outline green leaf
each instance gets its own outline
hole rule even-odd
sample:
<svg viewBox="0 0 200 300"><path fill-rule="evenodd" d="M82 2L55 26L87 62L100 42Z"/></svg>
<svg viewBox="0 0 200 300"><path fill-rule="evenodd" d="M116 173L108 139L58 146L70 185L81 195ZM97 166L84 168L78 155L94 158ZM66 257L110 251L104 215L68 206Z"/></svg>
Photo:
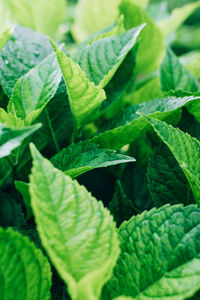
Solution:
<svg viewBox="0 0 200 300"><path fill-rule="evenodd" d="M91 139L92 142L99 144L103 148L119 150L123 146L132 142L141 136L142 131L148 129L148 124L147 120L138 114L138 112L142 113L147 114L155 118L162 119L168 119L168 121L172 122L177 124L180 119L181 107L185 106L189 103L196 100L196 101L200 99L199 97L189 97L178 98L174 97L170 97L152 100L138 105L131 106L126 109L117 117L111 123L110 119L107 123L105 122L104 126L105 131L96 136Z"/></svg>
<svg viewBox="0 0 200 300"><path fill-rule="evenodd" d="M37 249L33 243L29 241L29 239L18 232L11 229L3 230L5 229L0 228L0 263L1 267L0 278L0 289L1 299L10 300L14 299L19 300L50 300L51 274L50 266L46 257L42 254L41 250Z"/></svg>
<svg viewBox="0 0 200 300"><path fill-rule="evenodd" d="M14 30L13 26L9 26L1 32L0 33L0 52L4 46L12 35L14 31Z"/></svg>
<svg viewBox="0 0 200 300"><path fill-rule="evenodd" d="M4 109L0 108L0 123L1 123L7 126L8 127L21 128L25 126L25 125L24 121L19 118L18 117L11 114L12 113L7 113Z"/></svg>
<svg viewBox="0 0 200 300"><path fill-rule="evenodd" d="M0 83L4 91L9 98L11 97L13 89L18 79L25 74L39 63L45 58L52 52L52 48L50 43L47 38L43 35L35 32L27 28L16 25L14 33L4 47L0 52L0 70L1 68L0 77Z"/></svg>
<svg viewBox="0 0 200 300"><path fill-rule="evenodd" d="M149 2L149 0L131 0L129 1L140 7L143 9L145 9L147 6Z"/></svg>
<svg viewBox="0 0 200 300"><path fill-rule="evenodd" d="M199 274L200 262L200 245L199 241L200 229L200 209L193 205L185 207L181 205L171 206L167 205L157 209L153 209L135 217L132 217L129 221L122 224L119 230L121 253L114 271L113 276L106 286L105 294L102 299L106 300L120 295L131 296L137 300L156 299L177 300L186 299L194 294L200 287Z"/></svg>
<svg viewBox="0 0 200 300"><path fill-rule="evenodd" d="M23 127L25 128L16 129L3 126L5 125L0 124L0 158L7 156L10 154L12 150L18 147L24 139L33 133L40 128L41 125L40 124L36 124L29 127Z"/></svg>
<svg viewBox="0 0 200 300"><path fill-rule="evenodd" d="M29 188L29 184L25 182L19 181L15 181L14 183L17 190L22 194L24 202L26 209L26 219L30 219L32 216L33 215L32 212L30 197Z"/></svg>
<svg viewBox="0 0 200 300"><path fill-rule="evenodd" d="M119 35L105 38L92 43L92 44L80 49L76 57L76 59L82 69L90 80L101 87L105 87L114 75L117 70L125 58L128 53L133 47L136 43L137 38L144 26L144 24L130 30Z"/></svg>
<svg viewBox="0 0 200 300"><path fill-rule="evenodd" d="M200 142L196 139L176 128L172 127L172 126L158 120L148 118L149 122L155 131L161 139L167 146L174 156L180 167L184 173L189 183L193 193L195 199L198 204L200 204L200 176L199 172L200 166Z"/></svg>
<svg viewBox="0 0 200 300"><path fill-rule="evenodd" d="M54 168L48 160L43 158L32 144L31 148L33 159L33 165L32 174L30 178L30 186L31 202L41 240L53 263L57 269L60 275L67 284L69 292L73 300L90 299L98 299L103 285L110 277L119 253L119 248L115 226L112 218L107 209L103 207L102 203L97 201L84 187L79 185L77 181L73 181L70 177L65 175L59 170Z"/></svg>
<svg viewBox="0 0 200 300"><path fill-rule="evenodd" d="M3 188L7 187L7 184L9 187L12 182L13 178L12 179L13 175L13 171L12 167L10 163L7 159L8 158L1 158L0 161L0 188L5 187Z"/></svg>
<svg viewBox="0 0 200 300"><path fill-rule="evenodd" d="M61 74L59 66L56 57L54 53L50 55L34 68L32 69L22 77L18 80L14 88L13 93L10 100L8 104L8 112L12 113L15 116L19 117L24 120L27 125L30 125L38 116L47 104L55 94L61 79Z"/></svg>
<svg viewBox="0 0 200 300"><path fill-rule="evenodd" d="M134 158L120 154L116 153L115 151L104 149L100 149L98 145L90 143L87 141L82 141L76 144L72 144L54 156L51 161L55 167L63 171L67 175L71 176L73 178L91 170L98 168L106 167L118 164L130 162L134 162L135 160Z"/></svg>
<svg viewBox="0 0 200 300"><path fill-rule="evenodd" d="M119 13L118 11L118 7L120 0L109 0L111 1L103 0L83 0L78 3L76 9L75 18L75 22L72 28L73 35L78 42L82 42L90 35L95 32L100 31L109 26L113 24L117 19Z"/></svg>
<svg viewBox="0 0 200 300"><path fill-rule="evenodd" d="M167 49L166 57L165 58L161 66L161 82L163 91L178 90L184 90L194 92L198 91L198 86L195 77L180 63L178 59L173 52L169 49Z"/></svg>
<svg viewBox="0 0 200 300"><path fill-rule="evenodd" d="M83 123L88 122L92 116L96 111L96 110L100 108L102 103L106 97L105 92L100 87L96 86L87 78L85 73L81 69L79 65L75 63L72 59L66 56L64 52L60 51L52 42L54 48L63 74L67 89L69 97L71 109L76 122L79 126Z"/></svg>
<svg viewBox="0 0 200 300"><path fill-rule="evenodd" d="M180 57L180 62L184 65L185 65L188 70L194 75L196 79L200 79L200 70L199 66L200 56L200 51L196 50L198 51L192 51L185 54ZM199 34L200 32L200 27L199 29Z"/></svg>
<svg viewBox="0 0 200 300"><path fill-rule="evenodd" d="M157 23L158 26L162 32L165 37L167 37L170 33L175 32L178 27L197 9L200 5L200 1L197 1L193 3L188 3L185 5L179 8L175 8L172 12L168 17L161 20Z"/></svg>
<svg viewBox="0 0 200 300"><path fill-rule="evenodd" d="M64 21L66 10L66 0L51 0L50 2L47 0L36 0L32 1L20 0L7 0L7 8L11 13L11 17L14 22L23 26L31 28L36 31L38 31L50 36L53 38L58 36L58 31L59 27Z"/></svg>
<svg viewBox="0 0 200 300"><path fill-rule="evenodd" d="M160 64L165 50L163 35L159 29L148 16L141 7L137 6L130 0L123 0L120 6L120 13L124 15L124 21L125 29L128 30L139 25L140 24L145 23L147 24L144 29L141 33L137 56L135 73L137 74L139 73L146 74L156 70Z"/></svg>
<svg viewBox="0 0 200 300"><path fill-rule="evenodd" d="M185 205L190 204L195 202L190 186L183 172L178 163L171 152L166 146L163 146L158 149L156 149L153 155L149 161L147 175L148 187L153 200L156 206L158 207L168 203L173 204L178 204L182 203Z"/></svg>

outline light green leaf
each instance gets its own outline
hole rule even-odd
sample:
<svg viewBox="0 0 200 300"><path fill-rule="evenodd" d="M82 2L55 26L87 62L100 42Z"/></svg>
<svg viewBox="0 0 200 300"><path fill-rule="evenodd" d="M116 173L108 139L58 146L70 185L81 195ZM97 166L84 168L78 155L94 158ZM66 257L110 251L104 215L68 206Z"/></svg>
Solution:
<svg viewBox="0 0 200 300"><path fill-rule="evenodd" d="M64 20L66 12L66 0L36 0L32 1L20 0L6 0L7 7L5 8L11 13L11 17L14 22L26 27L32 28L33 30L41 32L54 38L58 37L58 30L60 26Z"/></svg>
<svg viewBox="0 0 200 300"><path fill-rule="evenodd" d="M200 229L200 209L194 205L190 205L185 207L181 205L171 206L167 205L157 209L153 209L135 217L132 217L129 221L122 224L119 230L121 253L114 271L113 276L106 286L102 299L106 300L122 295L130 296L137 300L158 300L162 299L169 300L178 300L187 299L195 293L200 287L200 274L199 270L200 266L200 245L199 241Z"/></svg>
<svg viewBox="0 0 200 300"><path fill-rule="evenodd" d="M197 139L192 137L188 134L183 132L182 131L167 124L158 120L148 118L149 122L155 131L161 139L167 146L174 156L185 175L189 183L193 193L195 199L198 204L200 204L200 175L199 171L200 167L200 143Z"/></svg>
<svg viewBox="0 0 200 300"><path fill-rule="evenodd" d="M30 201L29 184L25 182L21 181L15 181L15 186L18 191L22 194L24 202L26 209L26 219L30 219L31 216L32 218L32 210L30 202Z"/></svg>
<svg viewBox="0 0 200 300"><path fill-rule="evenodd" d="M14 88L13 93L10 100L8 104L8 112L12 113L15 116L19 117L24 120L27 125L30 125L38 116L47 104L52 98L55 94L61 79L61 74L59 66L56 57L54 53L51 53L48 57L18 80Z"/></svg>
<svg viewBox="0 0 200 300"><path fill-rule="evenodd" d="M149 2L149 0L131 0L129 1L136 5L142 8L143 9L145 9L147 6Z"/></svg>
<svg viewBox="0 0 200 300"><path fill-rule="evenodd" d="M113 299L114 300L133 300L135 299L131 297L121 296Z"/></svg>
<svg viewBox="0 0 200 300"><path fill-rule="evenodd" d="M185 65L188 70L194 75L196 79L200 79L200 51L192 51L185 54L180 57L180 62L184 65ZM199 29L199 34L200 32L200 27Z"/></svg>
<svg viewBox="0 0 200 300"><path fill-rule="evenodd" d="M167 49L166 56L161 66L161 82L163 91L178 90L184 90L194 92L198 91L198 86L195 77L180 63L178 59L173 52L169 49Z"/></svg>
<svg viewBox="0 0 200 300"><path fill-rule="evenodd" d="M113 24L117 19L119 13L118 10L118 6L121 0L80 0L77 6L76 11L75 18L75 22L72 28L72 32L75 39L79 42L83 41L90 35L98 31L100 31L109 26Z"/></svg>
<svg viewBox="0 0 200 300"><path fill-rule="evenodd" d="M137 38L145 25L144 24L130 30L119 35L105 38L97 41L81 49L78 53L76 59L82 69L86 74L89 79L102 88L106 86L113 76L125 58L128 53L133 47L136 43Z"/></svg>
<svg viewBox="0 0 200 300"><path fill-rule="evenodd" d="M196 10L200 5L200 1L197 1L193 3L189 3L181 7L177 8L175 8L169 16L169 17L166 18L158 21L157 25L161 30L164 36L167 37L170 33L175 32L178 27Z"/></svg>
<svg viewBox="0 0 200 300"><path fill-rule="evenodd" d="M57 169L56 170L47 159L43 158L33 145L31 145L31 150L33 158L33 163L32 174L30 178L30 186L31 202L41 240L53 263L61 276L68 286L68 290L73 300L92 299L99 299L100 294L103 284L110 278L119 253L119 248L116 229L112 217L107 209L103 207L102 202L96 200L84 187L79 185L77 181L73 181L70 177L65 175Z"/></svg>
<svg viewBox="0 0 200 300"><path fill-rule="evenodd" d="M8 113L2 108L0 108L0 123L1 123L7 126L8 127L21 128L25 126L25 125L24 121L19 118L18 117L11 114L12 113Z"/></svg>
<svg viewBox="0 0 200 300"><path fill-rule="evenodd" d="M72 112L77 124L79 126L83 123L89 122L96 110L100 108L102 103L106 97L105 92L100 87L96 86L87 78L85 73L81 69L79 65L75 63L72 59L66 56L64 52L60 51L56 46L56 45L52 43L57 55L58 61L63 74L66 85Z"/></svg>
<svg viewBox="0 0 200 300"><path fill-rule="evenodd" d="M128 30L139 25L140 24L145 23L147 24L144 29L141 33L140 37L140 41L138 49L136 63L137 61L135 72L137 74L139 73L146 74L156 70L160 64L162 60L165 51L164 40L163 36L160 30L147 15L142 8L136 5L130 0L123 0L120 6L120 13L124 15L124 21L125 29Z"/></svg>
<svg viewBox="0 0 200 300"><path fill-rule="evenodd" d="M51 273L50 266L47 259L43 254L41 250L36 247L33 242L30 242L29 239L18 232L11 229L10 228L5 230L0 227L0 263L1 267L0 276L0 292L2 300L50 300L51 298L50 294L51 282Z"/></svg>
<svg viewBox="0 0 200 300"><path fill-rule="evenodd" d="M190 96L192 97L175 98L177 97L170 97L152 100L138 105L131 106L127 108L123 111L113 120L108 120L104 125L104 129L105 131L96 136L91 139L92 142L99 144L103 148L119 150L123 146L132 142L141 136L142 131L148 129L148 124L147 120L138 114L138 112L150 115L154 118L164 120L162 119L167 119L169 123L177 124L180 119L181 115L181 107L185 106L189 103L200 99L200 97L196 97Z"/></svg>
<svg viewBox="0 0 200 300"><path fill-rule="evenodd" d="M40 124L36 124L29 127L20 128L18 129L6 127L4 125L0 124L0 158L7 156L11 153L11 151L19 146L24 139L33 133L41 127L41 125Z"/></svg>
<svg viewBox="0 0 200 300"><path fill-rule="evenodd" d="M111 150L104 149L100 149L98 145L90 143L87 141L82 141L76 144L72 144L54 156L51 161L55 167L63 171L67 175L71 176L73 178L88 171L98 168L106 167L118 164L124 163L131 162L135 161L135 159L131 157L116 153L115 151Z"/></svg>
<svg viewBox="0 0 200 300"><path fill-rule="evenodd" d="M12 26L10 26L8 27L1 32L0 33L0 50L2 49L13 33L14 31L14 27Z"/></svg>

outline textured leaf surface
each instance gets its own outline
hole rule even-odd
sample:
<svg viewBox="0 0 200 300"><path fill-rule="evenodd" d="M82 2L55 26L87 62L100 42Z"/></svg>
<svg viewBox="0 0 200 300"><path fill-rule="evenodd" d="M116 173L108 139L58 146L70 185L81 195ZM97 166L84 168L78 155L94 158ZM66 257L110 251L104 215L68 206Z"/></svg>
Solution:
<svg viewBox="0 0 200 300"><path fill-rule="evenodd" d="M173 154L179 165L183 171L190 185L193 192L194 197L197 203L200 204L200 175L199 171L200 167L200 142L196 139L176 128L172 127L172 126L158 120L148 119L153 128L158 135L161 139L168 147Z"/></svg>
<svg viewBox="0 0 200 300"><path fill-rule="evenodd" d="M157 148L149 162L147 175L148 185L149 190L151 195L154 202L158 207L168 203L173 204L178 204L182 203L186 205L188 204L195 203L191 188L184 174L176 160L173 155L166 146L162 146L159 150Z"/></svg>
<svg viewBox="0 0 200 300"><path fill-rule="evenodd" d="M98 145L94 144L84 141L85 142L80 142L76 144L72 144L53 157L51 161L55 167L63 171L67 175L71 176L73 178L90 170L97 168L112 166L113 165L135 161L135 159L131 157L116 153L115 151L104 149L100 149Z"/></svg>
<svg viewBox="0 0 200 300"><path fill-rule="evenodd" d="M120 13L124 15L124 20L125 29L128 30L139 25L143 23L147 24L144 29L141 33L137 56L137 63L135 71L136 74L141 73L143 74L151 72L157 69L162 59L164 52L164 41L162 33L159 29L148 16L141 7L138 6L130 0L123 0L120 6Z"/></svg>
<svg viewBox="0 0 200 300"><path fill-rule="evenodd" d="M22 194L24 202L26 209L26 217L28 220L31 216L32 218L32 210L30 200L29 185L28 183L20 181L15 181L15 186L18 191Z"/></svg>
<svg viewBox="0 0 200 300"><path fill-rule="evenodd" d="M2 49L13 33L14 29L13 26L10 26L8 27L1 32L0 33L0 50Z"/></svg>
<svg viewBox="0 0 200 300"><path fill-rule="evenodd" d="M52 1L44 0L36 0L32 1L20 0L7 0L7 9L11 12L11 16L12 20L21 25L26 27L31 28L36 31L42 32L52 37L56 37L56 34L58 34L58 29L60 25L64 20L65 15L66 11L66 0L50 0ZM53 18L53 23L52 21Z"/></svg>
<svg viewBox="0 0 200 300"><path fill-rule="evenodd" d="M50 55L34 68L32 69L17 81L11 98L8 105L8 112L9 112L18 117L25 120L27 125L31 124L37 117L45 106L51 99L55 94L61 79L61 74L60 69L55 55L54 53Z"/></svg>
<svg viewBox="0 0 200 300"><path fill-rule="evenodd" d="M11 153L11 151L19 146L24 139L40 128L40 124L33 125L29 127L23 127L25 128L16 129L3 126L5 125L0 124L0 158L7 156Z"/></svg>
<svg viewBox="0 0 200 300"><path fill-rule="evenodd" d="M7 113L4 109L0 108L0 123L1 123L7 126L7 127L11 127L20 128L25 126L24 121L16 116L12 115L11 113Z"/></svg>
<svg viewBox="0 0 200 300"><path fill-rule="evenodd" d="M194 100L199 100L200 98L191 96L182 98L171 97L153 100L137 105L131 106L126 109L117 117L114 119L113 123L109 120L105 126L105 131L97 136L93 137L91 141L101 145L101 147L111 149L120 149L122 146L130 143L140 136L142 131L147 128L148 122L136 112L147 114L159 119L172 118L175 123L179 122L181 112L180 108L188 103L192 102Z"/></svg>
<svg viewBox="0 0 200 300"><path fill-rule="evenodd" d="M185 90L191 92L195 92L198 90L198 86L195 78L186 68L186 67L181 64L178 59L173 52L169 49L167 49L167 51L166 56L161 66L161 82L163 91L178 90Z"/></svg>
<svg viewBox="0 0 200 300"><path fill-rule="evenodd" d="M99 108L106 97L104 90L103 90L97 86L87 78L85 73L81 69L79 65L75 63L72 59L66 56L64 52L61 51L53 44L64 78L66 85L69 97L71 109L75 119L78 125L85 122L88 122L91 117L95 111Z"/></svg>
<svg viewBox="0 0 200 300"><path fill-rule="evenodd" d="M76 59L79 64L84 72L86 73L87 77L97 85L103 87L109 82L128 53L132 49L136 42L137 38L144 26L145 25L141 25L142 21L139 27L130 30L126 32L119 35L105 38L92 43L92 44L85 47L80 50Z"/></svg>
<svg viewBox="0 0 200 300"><path fill-rule="evenodd" d="M30 180L30 187L31 201L38 229L43 245L48 253L53 263L66 283L72 299L98 299L102 286L110 277L117 258L119 253L119 249L115 225L112 218L107 209L103 207L102 203L97 201L85 188L77 183L57 169L54 168L48 160L43 158L37 150L32 145L33 165L32 174Z"/></svg>
<svg viewBox="0 0 200 300"><path fill-rule="evenodd" d="M109 0L111 1L103 0L81 0L78 4L76 10L75 23L72 30L74 37L80 42L84 40L91 34L102 30L107 27L111 25L117 20L118 14L118 10L119 0Z"/></svg>
<svg viewBox="0 0 200 300"><path fill-rule="evenodd" d="M2 300L46 300L50 299L51 277L50 265L49 264L46 257L42 254L41 250L37 249L33 243L26 237L17 232L10 229L5 230L0 227L0 267L0 292Z"/></svg>
<svg viewBox="0 0 200 300"><path fill-rule="evenodd" d="M105 292L103 299L111 299L120 295L132 296L135 299L141 300L152 299L164 299L169 300L173 299L178 300L185 299L193 295L199 289L200 285L199 277L200 275L199 269L200 265L200 244L199 240L200 230L200 209L194 205L190 205L186 207L180 205L172 206L167 205L158 209L154 209L132 218L128 222L124 222L119 229L119 233L121 253L116 265L113 276L106 286L107 295Z"/></svg>
<svg viewBox="0 0 200 300"><path fill-rule="evenodd" d="M0 77L0 83L4 91L8 97L12 97L11 96L14 86L19 78L27 73L27 72L38 64L52 52L52 48L47 38L43 35L35 32L31 30L17 25L13 34L0 53L0 70L1 68Z"/></svg>

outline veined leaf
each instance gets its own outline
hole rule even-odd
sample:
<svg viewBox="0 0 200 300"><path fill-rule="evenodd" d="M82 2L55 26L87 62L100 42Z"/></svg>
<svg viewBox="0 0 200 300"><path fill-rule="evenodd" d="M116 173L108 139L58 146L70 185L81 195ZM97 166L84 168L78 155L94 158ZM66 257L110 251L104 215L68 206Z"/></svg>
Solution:
<svg viewBox="0 0 200 300"><path fill-rule="evenodd" d="M31 202L37 226L42 242L52 261L63 279L68 285L68 289L72 299L98 299L103 285L110 277L119 253L119 248L116 230L112 217L107 209L103 207L102 203L97 201L84 187L79 185L77 181L73 181L70 177L65 175L59 170L54 168L48 160L43 158L32 144L31 148L33 159L33 165L32 174L30 178L30 186Z"/></svg>
<svg viewBox="0 0 200 300"><path fill-rule="evenodd" d="M41 34L33 31L27 28L24 28L18 25L14 27L15 29L14 33L4 47L0 52L0 70L1 68L0 77L0 83L4 91L9 98L11 97L14 87L18 79L25 74L39 63L45 58L52 52L52 48L48 38Z"/></svg>
<svg viewBox="0 0 200 300"><path fill-rule="evenodd" d="M24 120L27 125L30 125L38 116L46 105L51 99L55 94L61 79L61 74L59 66L56 57L54 53L51 53L48 57L18 80L14 88L13 93L10 100L8 104L8 112L12 113L15 116L19 117Z"/></svg>
<svg viewBox="0 0 200 300"><path fill-rule="evenodd" d="M128 53L133 47L136 43L137 38L140 33L145 25L144 24L130 30L119 35L105 38L92 43L92 44L80 49L76 57L77 62L78 62L82 69L86 74L88 78L96 84L103 88L109 82Z"/></svg>
<svg viewBox="0 0 200 300"><path fill-rule="evenodd" d="M166 57L165 58L161 66L161 82L163 91L178 90L185 90L190 92L194 92L198 91L198 86L195 77L191 74L189 70L188 70L180 63L178 59L173 52L169 49L167 49Z"/></svg>
<svg viewBox="0 0 200 300"><path fill-rule="evenodd" d="M0 292L2 300L13 300L14 297L17 300L50 300L51 276L50 266L47 259L40 250L35 247L34 243L29 241L29 239L18 232L11 229L3 230L5 229L0 228L0 263L1 267L0 276Z"/></svg>
<svg viewBox="0 0 200 300"><path fill-rule="evenodd" d="M167 124L158 120L148 118L149 122L155 131L161 139L167 146L174 156L185 175L191 187L196 202L200 205L200 175L199 171L200 167L200 143L197 139L192 137L188 134L183 132L182 131Z"/></svg>
<svg viewBox="0 0 200 300"><path fill-rule="evenodd" d="M118 6L121 0L109 0L111 1L103 0L80 0L77 6L76 11L75 18L75 22L72 28L73 37L74 36L78 42L82 42L84 40L90 35L95 32L100 31L109 26L113 24L117 19L119 13L118 10Z"/></svg>
<svg viewBox="0 0 200 300"><path fill-rule="evenodd" d="M11 153L11 151L19 146L24 139L33 133L40 128L41 125L40 124L36 124L29 127L20 128L18 129L6 127L4 125L0 124L0 158L7 156Z"/></svg>
<svg viewBox="0 0 200 300"><path fill-rule="evenodd" d="M36 0L32 1L20 0L7 0L7 9L11 12L11 16L14 22L26 27L32 28L33 30L41 32L52 37L52 38L57 37L58 33L58 29L64 20L66 11L66 0L50 0L52 1L44 0ZM53 23L52 21L53 18Z"/></svg>
<svg viewBox="0 0 200 300"><path fill-rule="evenodd" d="M132 217L129 221L122 224L119 230L121 253L114 271L112 279L106 285L105 293L102 298L105 300L122 295L130 296L137 300L155 299L176 300L186 299L193 295L200 287L200 282L199 280L200 274L199 270L200 266L200 245L199 241L200 229L200 209L194 205L190 205L185 207L181 205L171 206L167 205L157 209L153 209L135 217Z"/></svg>
<svg viewBox="0 0 200 300"><path fill-rule="evenodd" d="M145 23L147 24L144 29L141 33L140 37L140 41L137 54L136 62L136 66L135 73L137 74L141 73L146 74L156 70L160 64L162 60L165 50L164 43L164 39L162 34L160 30L147 15L142 8L136 5L130 0L123 0L120 6L120 13L124 15L124 21L125 29L128 30L139 25L140 24Z"/></svg>
<svg viewBox="0 0 200 300"><path fill-rule="evenodd" d="M77 124L79 127L82 123L89 122L91 117L101 105L104 100L105 100L106 96L104 90L97 86L87 78L85 73L81 69L79 65L75 63L72 59L66 56L64 52L60 51L53 42L52 44L56 52L57 57L63 74L67 89L69 97L71 109Z"/></svg>
<svg viewBox="0 0 200 300"><path fill-rule="evenodd" d="M169 16L169 17L166 18L158 21L157 25L161 30L164 36L166 37L171 33L175 31L195 10L196 9L200 6L200 1L197 1L193 3L188 3L185 5L181 7L177 8L175 8Z"/></svg>
<svg viewBox="0 0 200 300"><path fill-rule="evenodd" d="M0 50L1 50L12 35L14 31L14 30L13 26L10 26L8 27L1 32L0 33Z"/></svg>
<svg viewBox="0 0 200 300"><path fill-rule="evenodd" d="M16 116L12 115L12 114L5 111L4 109L0 108L0 123L1 123L7 126L8 127L21 128L25 126L25 125L24 121Z"/></svg>
<svg viewBox="0 0 200 300"><path fill-rule="evenodd" d="M73 178L78 176L88 171L98 168L106 167L118 164L130 162L134 162L136 160L133 158L125 155L119 154L112 150L100 149L98 145L94 144L84 141L85 142L80 142L76 144L72 144L54 156L51 161L55 167L63 171L67 175L71 176Z"/></svg>
<svg viewBox="0 0 200 300"><path fill-rule="evenodd" d="M200 97L194 97L185 97L181 98L171 97L153 100L137 105L131 106L124 110L118 117L113 120L113 124L109 119L107 125L105 122L105 131L96 136L91 139L91 141L98 144L102 147L105 148L118 150L123 146L132 142L141 135L141 132L146 129L148 125L148 121L144 117L139 115L138 112L143 113L151 116L157 119L167 119L171 122L176 123L180 120L181 112L181 108L191 102L196 100L200 100Z"/></svg>

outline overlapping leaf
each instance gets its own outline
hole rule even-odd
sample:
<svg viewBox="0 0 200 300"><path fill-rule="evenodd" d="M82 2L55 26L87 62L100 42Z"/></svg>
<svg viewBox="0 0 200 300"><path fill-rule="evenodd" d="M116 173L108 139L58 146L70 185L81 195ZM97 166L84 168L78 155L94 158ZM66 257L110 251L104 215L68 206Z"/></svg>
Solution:
<svg viewBox="0 0 200 300"><path fill-rule="evenodd" d="M0 33L0 50L2 49L13 33L14 29L13 26L10 26L8 27L1 32Z"/></svg>

